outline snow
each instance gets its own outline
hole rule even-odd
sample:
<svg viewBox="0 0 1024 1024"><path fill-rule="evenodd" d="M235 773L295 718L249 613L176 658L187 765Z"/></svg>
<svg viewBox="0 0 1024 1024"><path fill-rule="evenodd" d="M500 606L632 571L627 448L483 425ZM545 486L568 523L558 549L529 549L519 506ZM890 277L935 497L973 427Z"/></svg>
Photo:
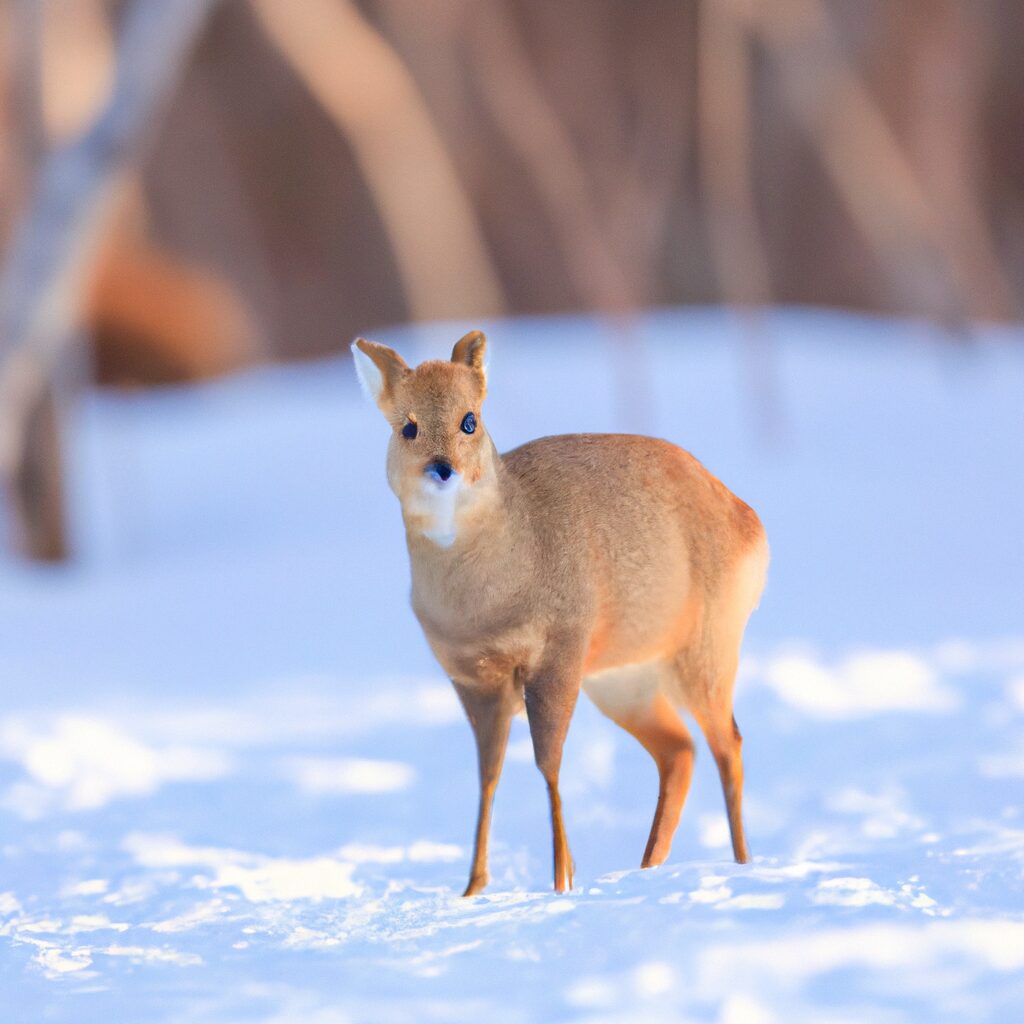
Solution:
<svg viewBox="0 0 1024 1024"><path fill-rule="evenodd" d="M75 414L72 496L79 561L59 570L0 562L0 975L7 1021L322 1024L362 1021L704 1021L720 1023L1013 1020L1024 1003L1024 541L1024 330L987 328L954 340L923 324L786 308L767 313L753 342L723 310L654 311L638 320L624 349L605 325L580 317L493 322L486 424L503 449L546 432L637 429L685 445L762 514L773 548L768 588L749 630L735 708L744 739L750 866L732 864L715 766L700 741L694 783L669 863L650 872L638 869L657 792L654 768L639 746L582 699L567 743L562 786L578 888L553 895L545 795L522 722L516 721L495 809L490 889L463 901L477 794L471 734L407 607L408 577L399 512L383 476L387 428L359 391L350 360L262 370L213 384L146 395L89 394ZM467 324L380 331L411 362L444 354ZM764 346L754 393L747 357L752 343Z"/></svg>

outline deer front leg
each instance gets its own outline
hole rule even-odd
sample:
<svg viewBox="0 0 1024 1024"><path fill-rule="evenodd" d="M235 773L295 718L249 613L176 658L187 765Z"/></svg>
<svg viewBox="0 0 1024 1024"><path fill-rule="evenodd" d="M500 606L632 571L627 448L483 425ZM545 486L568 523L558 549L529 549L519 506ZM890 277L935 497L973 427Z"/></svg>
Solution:
<svg viewBox="0 0 1024 1024"><path fill-rule="evenodd" d="M581 682L579 669L574 665L570 671L563 666L540 672L525 684L524 696L536 763L547 784L549 794L554 852L554 889L558 892L565 892L573 887L573 864L565 831L558 783L563 748L570 720L578 697Z"/></svg>
<svg viewBox="0 0 1024 1024"><path fill-rule="evenodd" d="M516 694L511 686L485 689L454 683L455 688L473 729L477 745L480 782L480 796L472 866L469 881L463 895L470 896L479 893L488 883L488 844L493 800L503 763L512 718L517 706Z"/></svg>

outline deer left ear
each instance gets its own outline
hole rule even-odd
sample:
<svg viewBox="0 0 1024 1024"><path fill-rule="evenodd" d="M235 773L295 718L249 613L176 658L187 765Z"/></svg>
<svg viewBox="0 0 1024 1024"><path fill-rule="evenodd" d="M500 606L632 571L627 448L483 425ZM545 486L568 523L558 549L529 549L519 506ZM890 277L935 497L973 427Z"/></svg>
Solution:
<svg viewBox="0 0 1024 1024"><path fill-rule="evenodd" d="M486 393L486 369L484 363L484 358L486 350L486 338L483 332L479 330L474 330L463 336L455 345L452 352L451 362L468 366L478 377L482 393Z"/></svg>
<svg viewBox="0 0 1024 1024"><path fill-rule="evenodd" d="M403 377L410 372L407 365L398 353L387 347L358 337L351 346L357 372L362 388L369 398L387 415L390 410L395 387Z"/></svg>

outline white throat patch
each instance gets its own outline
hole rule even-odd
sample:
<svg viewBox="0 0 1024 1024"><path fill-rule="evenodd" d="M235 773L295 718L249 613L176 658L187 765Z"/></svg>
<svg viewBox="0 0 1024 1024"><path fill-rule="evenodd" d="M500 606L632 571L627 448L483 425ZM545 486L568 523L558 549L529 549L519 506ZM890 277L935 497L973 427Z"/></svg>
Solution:
<svg viewBox="0 0 1024 1024"><path fill-rule="evenodd" d="M420 532L439 547L448 548L455 542L457 531L456 514L460 499L465 497L462 475L454 473L444 482L425 477L408 502L406 511L415 522Z"/></svg>

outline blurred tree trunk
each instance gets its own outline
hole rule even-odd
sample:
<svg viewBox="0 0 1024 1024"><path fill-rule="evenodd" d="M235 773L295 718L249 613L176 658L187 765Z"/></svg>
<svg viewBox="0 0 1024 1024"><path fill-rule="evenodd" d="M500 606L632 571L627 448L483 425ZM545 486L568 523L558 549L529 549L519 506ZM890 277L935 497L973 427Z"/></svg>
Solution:
<svg viewBox="0 0 1024 1024"><path fill-rule="evenodd" d="M125 180L135 166L170 95L214 0L137 0L129 10L118 44L117 75L108 105L81 139L52 153L43 163L33 204L12 243L0 285L0 474L9 490L16 534L15 541L30 558L62 558L67 552L61 448L62 403L53 372L74 335L86 293L111 222L125 190Z"/></svg>
<svg viewBox="0 0 1024 1024"><path fill-rule="evenodd" d="M10 486L14 518L17 533L15 542L24 554L35 560L58 561L67 559L69 552L64 486L64 462L57 385L51 380L36 398L25 419L23 440L12 475Z"/></svg>

